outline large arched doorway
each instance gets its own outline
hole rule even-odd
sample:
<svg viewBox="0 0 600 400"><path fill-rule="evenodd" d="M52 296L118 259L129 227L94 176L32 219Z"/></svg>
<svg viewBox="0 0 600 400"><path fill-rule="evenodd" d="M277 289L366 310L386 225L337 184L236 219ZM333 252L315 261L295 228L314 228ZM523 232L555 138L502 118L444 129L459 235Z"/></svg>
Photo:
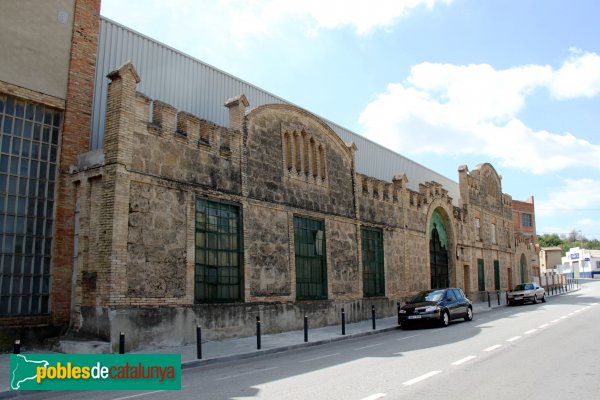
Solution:
<svg viewBox="0 0 600 400"><path fill-rule="evenodd" d="M430 225L429 245L430 257L431 288L435 289L440 288L445 288L449 286L449 251L448 236L441 216L436 209L432 215Z"/></svg>

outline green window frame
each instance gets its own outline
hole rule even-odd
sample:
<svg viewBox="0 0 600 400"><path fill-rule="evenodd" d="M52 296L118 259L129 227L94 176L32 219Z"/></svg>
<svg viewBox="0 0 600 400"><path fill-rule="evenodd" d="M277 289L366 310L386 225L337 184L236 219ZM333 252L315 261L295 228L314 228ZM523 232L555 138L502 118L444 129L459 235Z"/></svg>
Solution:
<svg viewBox="0 0 600 400"><path fill-rule="evenodd" d="M243 253L241 209L239 205L214 201L203 198L196 198L195 230L195 303L212 303L235 302L243 300Z"/></svg>
<svg viewBox="0 0 600 400"><path fill-rule="evenodd" d="M325 243L324 222L321 220L317 220L296 216L293 217L294 226L295 255L296 273L296 297L299 300L318 299L327 299L327 272Z"/></svg>
<svg viewBox="0 0 600 400"><path fill-rule="evenodd" d="M500 267L499 262L498 260L494 260L494 276L495 290L500 290Z"/></svg>
<svg viewBox="0 0 600 400"><path fill-rule="evenodd" d="M383 234L381 229L377 229L361 228L363 273L363 293L364 297L368 297L385 296L384 255L383 246Z"/></svg>
<svg viewBox="0 0 600 400"><path fill-rule="evenodd" d="M478 287L479 291L485 291L485 273L484 260L482 259L477 259L478 269Z"/></svg>

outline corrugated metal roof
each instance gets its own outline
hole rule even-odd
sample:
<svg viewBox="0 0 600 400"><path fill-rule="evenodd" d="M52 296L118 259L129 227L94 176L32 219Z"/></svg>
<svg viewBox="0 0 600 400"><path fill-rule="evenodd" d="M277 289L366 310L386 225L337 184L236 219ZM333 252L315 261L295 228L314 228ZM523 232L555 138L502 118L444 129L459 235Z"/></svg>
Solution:
<svg viewBox="0 0 600 400"><path fill-rule="evenodd" d="M92 116L91 149L101 148L103 142L108 80L105 75L127 62L131 61L142 79L137 89L151 98L163 101L182 111L186 111L222 126L228 126L228 110L223 106L227 99L244 93L252 107L268 104L279 103L296 105L216 68L157 41L101 16L101 21ZM409 180L408 187L416 191L420 182L436 181L445 187L456 204L459 197L458 183L426 167L373 142L332 122L320 117L324 121L346 142L355 142L358 149L356 156L357 172L390 182L394 175L406 174Z"/></svg>

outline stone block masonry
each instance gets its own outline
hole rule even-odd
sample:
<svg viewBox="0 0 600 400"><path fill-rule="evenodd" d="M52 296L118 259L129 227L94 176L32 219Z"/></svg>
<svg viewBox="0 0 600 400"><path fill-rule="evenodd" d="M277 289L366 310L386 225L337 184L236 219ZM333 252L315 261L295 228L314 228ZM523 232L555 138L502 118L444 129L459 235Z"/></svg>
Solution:
<svg viewBox="0 0 600 400"><path fill-rule="evenodd" d="M355 144L345 144L323 121L303 110L287 105L268 105L251 109L244 95L227 100L231 122L225 128L135 92L140 79L131 63L109 74L108 105L103 162L79 165L72 177L80 207L80 231L76 272L76 307L81 318L77 328L117 342L119 331L130 331L134 346L149 343L193 343L193 326L201 323L209 339L253 334L255 317L261 316L265 333L302 328L303 315L308 312L312 327L339 323L339 311L344 307L349 321L369 318L372 304L380 316L395 315L395 303L431 286L433 268L430 245L433 218L443 226L448 282L476 294L478 278L475 272L465 273L483 257L489 270L498 259L503 267L514 259L507 241L474 240L473 219L475 215L504 227L510 220L510 197L501 193L500 180L490 164L479 165L472 173L461 169L461 188L467 196L456 206L445 188L435 182L422 182L417 192L407 188L408 176L399 173L390 183L355 173ZM383 285L383 291L367 298L365 291L365 262ZM362 230L381 233L381 242L365 246ZM311 298L310 283L326 290L311 300L299 300L300 283L303 297ZM295 225L297 220L313 221L314 231L298 231ZM486 272L485 288L494 286L493 270ZM216 301L224 292L233 299L220 304ZM503 268L502 288L510 279ZM197 204L209 204L213 207L197 211ZM152 119L146 120L152 106Z"/></svg>

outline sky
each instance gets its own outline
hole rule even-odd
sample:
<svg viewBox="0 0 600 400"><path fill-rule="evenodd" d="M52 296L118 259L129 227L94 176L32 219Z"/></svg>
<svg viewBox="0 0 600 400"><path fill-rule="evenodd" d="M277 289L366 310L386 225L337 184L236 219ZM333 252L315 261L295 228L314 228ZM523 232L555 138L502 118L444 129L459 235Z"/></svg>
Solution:
<svg viewBox="0 0 600 400"><path fill-rule="evenodd" d="M502 190L516 200L525 200L534 195L537 234L579 232L588 239L600 239L600 39L600 0L300 0L103 0L100 14L227 72L367 138L457 181L459 165L467 165L471 171L480 163L490 162L502 178Z"/></svg>

